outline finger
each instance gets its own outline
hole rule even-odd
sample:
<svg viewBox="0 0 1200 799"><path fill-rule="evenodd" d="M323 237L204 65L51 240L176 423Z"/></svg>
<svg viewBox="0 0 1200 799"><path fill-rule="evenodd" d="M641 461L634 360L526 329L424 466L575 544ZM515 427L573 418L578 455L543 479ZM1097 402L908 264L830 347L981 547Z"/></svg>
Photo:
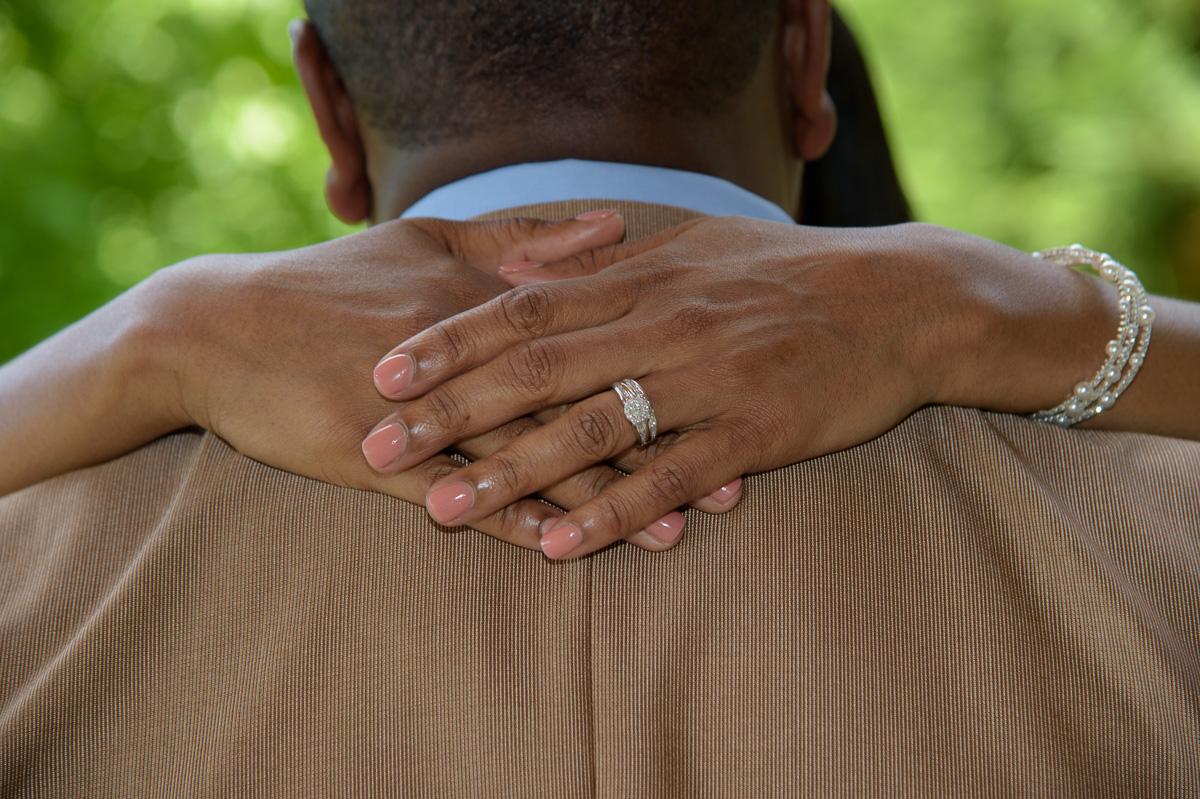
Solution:
<svg viewBox="0 0 1200 799"><path fill-rule="evenodd" d="M489 361L514 345L555 334L594 327L624 316L636 301L636 292L618 283L601 284L575 281L527 286L504 293L495 299L436 324L391 351L374 369L375 387L388 399L408 399L418 396L436 385Z"/></svg>
<svg viewBox="0 0 1200 799"><path fill-rule="evenodd" d="M617 469L626 474L633 473L664 453L678 438L678 433L668 432L658 436L656 440L646 447L632 447L608 461ZM710 514L722 514L734 509L740 502L743 496L743 479L739 475L709 494L688 503L692 507ZM550 417L542 420L543 424L548 423Z"/></svg>
<svg viewBox="0 0 1200 799"><path fill-rule="evenodd" d="M730 466L730 453L736 452L734 442L714 429L685 433L669 451L638 471L611 486L597 497L565 515L543 537L540 543L543 553L553 560L579 557L596 551L639 530L688 502L710 492L723 481L722 472ZM683 535L681 526L677 536Z"/></svg>
<svg viewBox="0 0 1200 799"><path fill-rule="evenodd" d="M485 365L433 388L426 395L416 398L383 421L390 426L385 436L380 425L364 445L364 453L373 467L386 471L401 470L441 449L539 409L586 398L608 389L614 381L642 372L642 364L653 357L647 346L634 343L628 349L613 350L610 343L617 334L601 326L566 336L554 336L524 343ZM596 359L593 354L607 347L611 357Z"/></svg>
<svg viewBox="0 0 1200 799"><path fill-rule="evenodd" d="M545 283L531 282L469 311L435 325L391 350L378 364L374 373L376 388L388 399L408 399L443 381L488 360L513 343L569 330L575 330L609 321L626 314L639 297L637 279L626 282L604 283L578 282L552 290ZM564 269L575 263L578 276L592 275L614 263L652 252L705 221L697 220L641 241L575 254ZM521 265L533 272L536 262Z"/></svg>
<svg viewBox="0 0 1200 799"><path fill-rule="evenodd" d="M594 275L617 263L662 247L689 230L701 220L696 220L651 237L632 242L619 243L571 253L558 260L547 260L543 263L533 259L500 265L496 273L500 280L513 287Z"/></svg>
<svg viewBox="0 0 1200 799"><path fill-rule="evenodd" d="M738 477L699 499L689 502L689 506L710 514L722 514L732 510L740 503L744 493L744 482L742 477Z"/></svg>
<svg viewBox="0 0 1200 799"><path fill-rule="evenodd" d="M547 520L562 517L562 512L534 499L522 499L474 522L471 527L480 532L527 549L539 550L540 531ZM355 483L364 488L407 500L414 496L425 496L433 484L461 468L461 464L444 455L437 455L403 473L385 476L371 470Z"/></svg>
<svg viewBox="0 0 1200 799"><path fill-rule="evenodd" d="M493 512L520 497L536 493L611 457L638 440L611 391L577 404L555 422L529 431L492 454L460 469L434 486L435 493L449 483L462 487L472 497L470 505L455 508L456 515L450 517L432 503L426 503L433 517L443 524L468 524Z"/></svg>
<svg viewBox="0 0 1200 799"><path fill-rule="evenodd" d="M609 464L622 477L637 470L660 455L677 440L678 434L674 432L663 432L650 445L631 447L624 452L609 460ZM739 476L707 495L689 503L689 506L710 514L722 514L732 510L739 504L744 495L743 478ZM545 425L560 417L571 406L556 406L539 412L530 417ZM628 539L632 544L644 540L638 536Z"/></svg>
<svg viewBox="0 0 1200 799"><path fill-rule="evenodd" d="M495 361L436 387L391 415L364 443L363 451L372 466L383 471L400 471L445 448L541 408L606 394L609 406L620 403L607 389L616 381L634 374L642 375L642 365L654 355L648 348L634 345L628 350L610 351L610 357L597 359L593 356L618 335L606 327L576 333L569 337L549 337L517 346ZM670 396L680 425L693 421L678 418L690 398L646 385L644 390L657 392L656 396ZM593 459L579 468L602 459Z"/></svg>
<svg viewBox="0 0 1200 799"><path fill-rule="evenodd" d="M427 505L434 518L445 524L468 524L490 514L523 496L539 492L628 448L638 440L635 430L625 417L622 403L614 392L606 392L575 405L555 422L534 429L511 441L495 453L449 475L434 486ZM440 506L442 491L455 496L470 496L470 501L451 508ZM655 390L653 382L647 380L648 391ZM666 416L663 423L672 424L676 420ZM685 417L679 417L679 421L690 421Z"/></svg>
<svg viewBox="0 0 1200 799"><path fill-rule="evenodd" d="M456 222L431 218L407 220L410 224L438 241L458 258L490 274L494 274L499 265L517 262L536 262L557 261L579 252L617 243L624 236L624 219L617 210L605 210L582 215L576 218L554 222L528 218L516 218L479 222Z"/></svg>
<svg viewBox="0 0 1200 799"><path fill-rule="evenodd" d="M675 531L682 530L685 523L683 516L678 511L674 511L645 530L626 538L625 541L647 551L660 552L671 548L678 542L679 536ZM560 518L554 517L542 523L542 535L557 526Z"/></svg>
<svg viewBox="0 0 1200 799"><path fill-rule="evenodd" d="M566 510L572 510L601 493L607 487L626 475L606 465L596 465L581 471L556 484L539 491L539 497ZM519 437L542 426L537 420L526 417L459 445L455 449L472 458L482 459L494 454ZM435 484L427 487L425 495L426 505L435 521L443 518L452 521L462 513L459 506L464 500L473 496L473 490L468 484L438 494L439 486L453 485L455 481L451 475L443 475ZM646 530L640 531L627 539L631 543L646 550L659 551L668 548L671 544L654 537L664 525L652 523ZM554 519L561 517L561 512L555 512ZM509 540L501 535L495 535L503 540ZM543 521L543 529L549 521Z"/></svg>

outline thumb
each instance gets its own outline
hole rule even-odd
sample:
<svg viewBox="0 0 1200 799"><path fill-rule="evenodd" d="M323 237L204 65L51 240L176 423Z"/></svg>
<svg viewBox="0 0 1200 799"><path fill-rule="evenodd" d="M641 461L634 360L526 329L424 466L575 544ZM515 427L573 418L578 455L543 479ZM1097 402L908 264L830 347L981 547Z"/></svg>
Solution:
<svg viewBox="0 0 1200 799"><path fill-rule="evenodd" d="M497 272L499 279L512 287L534 283L554 281L593 275L619 262L665 247L695 226L699 220L694 220L653 236L633 242L621 243L575 252L557 261L542 263L534 261L501 264Z"/></svg>
<svg viewBox="0 0 1200 799"><path fill-rule="evenodd" d="M456 222L434 219L411 220L414 225L441 243L459 259L489 274L494 274L500 265L518 262L549 262L563 259L582 251L615 244L623 239L625 227L624 220L617 210L589 212L576 218L554 222L528 218L515 218L481 222Z"/></svg>

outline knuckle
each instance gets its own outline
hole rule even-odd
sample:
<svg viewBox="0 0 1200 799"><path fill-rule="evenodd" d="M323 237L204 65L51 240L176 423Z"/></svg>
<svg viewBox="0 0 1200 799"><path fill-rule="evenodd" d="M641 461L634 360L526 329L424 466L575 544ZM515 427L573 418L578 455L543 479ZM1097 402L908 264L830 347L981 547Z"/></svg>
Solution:
<svg viewBox="0 0 1200 799"><path fill-rule="evenodd" d="M713 324L713 315L708 307L696 303L688 303L672 311L669 321L672 334L677 337L687 339L707 333Z"/></svg>
<svg viewBox="0 0 1200 799"><path fill-rule="evenodd" d="M568 263L573 264L577 272L582 275L591 275L600 272L604 267L597 257L594 251L583 251L585 252L575 254L568 259Z"/></svg>
<svg viewBox="0 0 1200 799"><path fill-rule="evenodd" d="M447 322L435 325L430 329L435 338L435 345L449 362L456 364L463 363L469 359L472 352L471 339L460 326L451 322Z"/></svg>
<svg viewBox="0 0 1200 799"><path fill-rule="evenodd" d="M528 493L525 489L525 471L509 457L503 456L496 456L488 460L486 478L478 481L478 487L487 489L515 499L523 496Z"/></svg>
<svg viewBox="0 0 1200 799"><path fill-rule="evenodd" d="M507 232L511 240L522 241L527 240L532 238L542 231L546 225L540 220L528 217L518 217L507 220Z"/></svg>
<svg viewBox="0 0 1200 799"><path fill-rule="evenodd" d="M619 534L626 534L632 531L631 527L636 517L635 508L621 495L611 492L601 495L595 500L597 504L596 508L595 519Z"/></svg>
<svg viewBox="0 0 1200 799"><path fill-rule="evenodd" d="M501 295L499 302L499 311L502 319L518 336L539 337L548 329L551 309L550 299L546 287L541 284L533 284L514 289Z"/></svg>
<svg viewBox="0 0 1200 799"><path fill-rule="evenodd" d="M543 340L536 340L512 350L507 358L511 379L514 387L527 394L538 398L546 396L551 393L556 384L556 379L562 360L561 352L557 346Z"/></svg>
<svg viewBox="0 0 1200 799"><path fill-rule="evenodd" d="M526 521L526 514L517 502L499 509L487 519L491 528L490 535L499 536L504 540L513 540L516 534L524 525Z"/></svg>
<svg viewBox="0 0 1200 799"><path fill-rule="evenodd" d="M747 407L742 409L740 413L722 418L708 429L707 433L717 451L729 453L743 471L761 469L762 464L770 461L770 454L776 451L780 440L786 441L793 446L797 441L806 439L794 418L767 410Z"/></svg>
<svg viewBox="0 0 1200 799"><path fill-rule="evenodd" d="M652 497L665 503L682 504L692 498L688 494L689 476L686 468L681 465L667 464L660 464L651 467L648 486L649 491Z"/></svg>
<svg viewBox="0 0 1200 799"><path fill-rule="evenodd" d="M640 290L646 293L654 293L671 289L681 273L687 269L686 264L677 254L670 252L656 251L652 257L648 257L642 264L636 275Z"/></svg>
<svg viewBox="0 0 1200 799"><path fill-rule="evenodd" d="M439 387L426 396L424 402L428 424L449 432L457 432L465 428L470 419L470 413L466 406L455 396L454 392L445 387Z"/></svg>
<svg viewBox="0 0 1200 799"><path fill-rule="evenodd" d="M613 417L602 409L580 411L569 427L571 442L577 451L588 457L599 459L607 457L616 446L619 435L618 428Z"/></svg>

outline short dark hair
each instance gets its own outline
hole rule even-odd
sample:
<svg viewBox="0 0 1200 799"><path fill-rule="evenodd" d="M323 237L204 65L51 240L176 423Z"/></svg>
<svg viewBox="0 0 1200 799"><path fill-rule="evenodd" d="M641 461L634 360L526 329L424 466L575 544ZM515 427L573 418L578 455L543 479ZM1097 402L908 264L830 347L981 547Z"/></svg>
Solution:
<svg viewBox="0 0 1200 799"><path fill-rule="evenodd" d="M482 130L567 113L623 111L716 114L748 86L780 14L780 0L425 0L305 0L306 9L353 102L369 123L398 144L412 146L468 136Z"/></svg>

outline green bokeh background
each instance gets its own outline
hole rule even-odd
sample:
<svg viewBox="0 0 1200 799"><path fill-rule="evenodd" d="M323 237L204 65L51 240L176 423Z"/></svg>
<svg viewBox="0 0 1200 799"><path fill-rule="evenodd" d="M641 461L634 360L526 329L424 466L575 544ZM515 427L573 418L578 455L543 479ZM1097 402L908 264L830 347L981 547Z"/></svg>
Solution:
<svg viewBox="0 0 1200 799"><path fill-rule="evenodd" d="M205 252L283 249L347 233L325 210L321 193L325 160L291 69L286 23L301 12L298 0L19 0L0 0L0 363L22 351L162 266ZM917 6L888 0L842 0L840 7L857 30L874 68L904 178L920 217L1031 250L1075 242L1110 251L1137 270L1152 291L1200 300L1200 6L1190 0L992 0L988 3L930 0Z"/></svg>

